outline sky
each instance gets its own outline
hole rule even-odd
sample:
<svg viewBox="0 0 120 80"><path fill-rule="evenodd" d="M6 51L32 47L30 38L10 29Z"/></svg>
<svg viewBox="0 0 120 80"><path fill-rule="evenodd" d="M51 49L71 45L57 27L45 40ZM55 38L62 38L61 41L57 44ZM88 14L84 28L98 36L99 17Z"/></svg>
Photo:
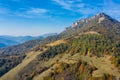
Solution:
<svg viewBox="0 0 120 80"><path fill-rule="evenodd" d="M29 35L36 36L41 35L47 33L59 33L63 31L66 27L68 27L74 22L80 19L86 18L94 15L98 13L103 12L120 21L120 0L0 0L0 35L4 35L21 36Z"/></svg>

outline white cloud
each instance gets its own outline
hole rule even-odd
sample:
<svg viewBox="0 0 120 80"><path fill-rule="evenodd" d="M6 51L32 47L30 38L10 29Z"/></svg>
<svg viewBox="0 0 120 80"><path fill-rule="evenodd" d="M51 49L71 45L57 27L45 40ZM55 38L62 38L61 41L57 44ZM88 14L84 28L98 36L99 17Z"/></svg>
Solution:
<svg viewBox="0 0 120 80"><path fill-rule="evenodd" d="M96 13L98 12L98 8L94 6L87 4L89 3L85 3L81 0L51 0L53 1L60 5L61 7L67 10L69 10L73 12L79 13L85 15L89 16L87 15L91 14Z"/></svg>
<svg viewBox="0 0 120 80"><path fill-rule="evenodd" d="M72 8L76 7L76 8L85 6L83 4L82 2L81 4L81 0L51 0L53 1L60 5L62 8L69 10L75 10ZM79 5L77 4L75 3L79 3Z"/></svg>
<svg viewBox="0 0 120 80"><path fill-rule="evenodd" d="M49 12L47 9L39 8L27 8L29 9L23 8L19 9L13 12L14 11L7 9L9 8L1 7L0 8L0 15L14 16L18 16L26 18L40 18L41 16L41 18L49 15L46 14Z"/></svg>
<svg viewBox="0 0 120 80"><path fill-rule="evenodd" d="M61 6L65 9L71 10L71 6L70 2L69 2L62 0L52 0Z"/></svg>
<svg viewBox="0 0 120 80"><path fill-rule="evenodd" d="M20 11L15 12L14 14L17 16L19 16L27 18L38 18L42 17L40 18L47 16L48 11L49 12L47 9L37 8L30 8L28 9L22 9L20 13Z"/></svg>
<svg viewBox="0 0 120 80"><path fill-rule="evenodd" d="M43 14L48 12L48 10L46 9L36 8L32 8L26 11L27 14Z"/></svg>

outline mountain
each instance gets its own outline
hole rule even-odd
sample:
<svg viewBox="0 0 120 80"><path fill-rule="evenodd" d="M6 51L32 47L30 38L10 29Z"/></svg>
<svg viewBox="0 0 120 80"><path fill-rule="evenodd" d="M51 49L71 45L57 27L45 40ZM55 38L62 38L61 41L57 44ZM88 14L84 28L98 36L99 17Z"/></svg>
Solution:
<svg viewBox="0 0 120 80"><path fill-rule="evenodd" d="M6 55L15 54L20 54L30 50L31 48L39 44L41 41L40 39L36 40L32 40L19 45L12 46L0 49L0 55L5 55L8 54Z"/></svg>
<svg viewBox="0 0 120 80"><path fill-rule="evenodd" d="M69 36L70 35L82 33L90 31L95 31L101 34L104 34L112 38L113 37L114 37L118 38L120 34L120 22L119 22L116 20L112 18L104 13L100 13L90 18L82 19L83 20L78 20L78 21L73 23L70 27L66 28L67 29L63 31L60 35L65 36Z"/></svg>
<svg viewBox="0 0 120 80"><path fill-rule="evenodd" d="M23 43L27 41L37 39L35 37L29 36L25 36L21 37L23 36L20 37L8 36L7 36L0 36L0 44L1 42L0 46L1 46L0 48L4 48L10 46L17 45ZM41 38L42 40L42 37ZM2 44L3 44L4 45L2 45Z"/></svg>
<svg viewBox="0 0 120 80"><path fill-rule="evenodd" d="M10 40L3 38L0 37L0 48L7 47L9 44L9 46L18 44L18 42Z"/></svg>
<svg viewBox="0 0 120 80"><path fill-rule="evenodd" d="M10 46L5 48L1 48L0 51L0 55L5 55L18 54L23 54L28 51L32 48L38 45L48 43L54 41L58 39L58 36L56 35L52 35L54 36L49 36L44 39L42 37L40 40L40 38L33 40L28 41L18 45Z"/></svg>
<svg viewBox="0 0 120 80"><path fill-rule="evenodd" d="M0 76L1 76L0 80L9 80L7 79L14 80L120 80L120 22L112 18L106 14L104 13L100 13L90 18L82 19L84 20L79 20L62 32L60 34L52 36L47 37L28 49L26 48L29 46L22 47L24 46L21 46L21 50L13 50L17 48L16 47L7 49L8 50L3 49L5 50L0 54L7 54L9 53L11 55L1 55L0 58ZM24 49L25 53L21 53L22 49ZM32 44L34 42L29 42L28 45ZM18 49L20 49L20 45L18 45ZM26 49L29 51L25 51ZM8 51L5 53L3 52ZM11 52L12 49L12 54Z"/></svg>
<svg viewBox="0 0 120 80"><path fill-rule="evenodd" d="M10 46L21 44L28 41L37 39L41 39L45 38L49 36L57 35L57 33L50 33L46 34L42 34L44 35L33 37L35 36L17 36L19 37L11 36L0 36L0 48L4 48Z"/></svg>

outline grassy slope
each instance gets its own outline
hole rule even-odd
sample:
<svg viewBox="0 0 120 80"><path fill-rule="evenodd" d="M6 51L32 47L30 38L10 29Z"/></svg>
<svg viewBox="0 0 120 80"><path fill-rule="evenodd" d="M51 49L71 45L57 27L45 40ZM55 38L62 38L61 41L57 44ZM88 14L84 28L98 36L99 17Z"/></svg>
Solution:
<svg viewBox="0 0 120 80"><path fill-rule="evenodd" d="M0 78L0 80L9 80L7 79L12 80L16 80L15 77L16 77L18 72L26 66L33 60L37 57L37 55L41 54L43 52L32 52L28 53L28 54L21 64L20 64L13 69L11 70L3 76ZM45 48L44 52L46 50Z"/></svg>
<svg viewBox="0 0 120 80"><path fill-rule="evenodd" d="M51 69L54 69L56 66L55 61L57 60L61 60L62 61L69 55L67 54L60 54L62 55L58 55L53 58L52 58L48 61L43 63L42 66L44 67L48 67L52 65L53 63L54 65L40 74L34 77L33 80L42 80L43 78L44 77L49 75L52 71ZM55 46L63 43L67 43L66 42L65 40L58 40L52 43L46 45L48 46ZM59 57L62 56L62 59ZM40 66L41 66L41 65L40 64Z"/></svg>
<svg viewBox="0 0 120 80"><path fill-rule="evenodd" d="M108 74L115 76L120 78L120 73L118 69L112 64L111 65L110 56L100 57L100 58L85 56L81 56L83 60L89 63L90 64L95 66L98 70L94 71L92 75L95 77L99 77L105 74L105 73Z"/></svg>
<svg viewBox="0 0 120 80"><path fill-rule="evenodd" d="M68 56L71 56L68 54L62 53L64 54L58 55L55 57L51 59L47 62L44 63L43 66L48 66L52 64L55 64L53 66L46 70L42 73L34 77L33 80L42 80L43 78L44 77L49 75L52 71L52 69L55 69L57 65L55 62L57 60L59 60L59 62L64 62L69 64L74 63L76 62L73 60L68 60ZM61 58L59 57L62 56Z"/></svg>
<svg viewBox="0 0 120 80"><path fill-rule="evenodd" d="M118 69L115 67L114 67L113 63L112 65L110 59L109 61L110 56L100 57L100 58L85 56L83 56L78 53L77 53L72 56L68 55L70 54L63 53L63 54L58 55L53 58L52 58L45 62L41 65L39 66L47 67L45 66L49 67L51 67L38 75L37 75L32 79L35 80L42 80L42 78L49 75L52 71L52 69L56 67L55 61L58 60L60 61L58 62L63 62L65 63L72 64L79 60L80 59L81 59L90 64L90 65L94 65L97 69L98 67L98 70L94 71L92 75L94 76L92 77L99 77L106 73L106 74L110 74L114 76L116 76L120 78L120 74ZM1 76L1 80L8 80L8 77L11 80L16 80L15 77L16 75L17 77L17 73L26 66L32 61L40 54L43 52L39 52L39 51L37 52L30 52L27 56L23 61L23 62L9 72L2 77ZM47 45L48 46L53 46L58 45L62 43L66 43L64 42L66 41L60 40ZM51 66L52 65L54 66Z"/></svg>
<svg viewBox="0 0 120 80"><path fill-rule="evenodd" d="M76 54L70 57L72 58L68 61L68 59L67 57L65 61L63 58L62 62L63 61L67 63L73 63L80 59L90 64L90 65L94 65L98 70L94 71L92 75L94 76L92 77L99 77L105 74L109 74L120 78L120 71L119 73L120 69L119 71L118 68L115 67L114 64L111 63L110 58L112 56L105 55L107 56L101 57L100 58L93 56L95 57L83 56L78 54L80 53L78 53Z"/></svg>
<svg viewBox="0 0 120 80"><path fill-rule="evenodd" d="M47 49L44 49L41 53L40 51L36 52L33 51L29 53L28 52L26 57L22 62L22 63L17 66L13 69L11 70L0 78L0 80L8 80L8 79L12 80L16 80L16 76L18 76L18 73L26 66L32 61L39 55ZM53 46L58 45L62 43L65 43L64 40L59 40L52 43L46 45L48 46ZM43 64L42 66L45 66L43 67L48 66L49 66L54 63L54 61L58 59L57 57L57 59L53 60L55 59L51 60L47 61L49 62Z"/></svg>
<svg viewBox="0 0 120 80"><path fill-rule="evenodd" d="M94 71L92 74L93 77L100 77L104 75L105 74L109 74L117 77L120 78L120 74L118 69L115 67L114 67L113 63L112 65L110 59L109 61L110 56L100 57L101 58L93 57L79 55L79 53L76 54L72 56L71 56L68 54L63 54L63 57L58 59L60 60L58 61L63 62L69 64L73 64L80 59L90 64L90 65L94 65L98 70ZM52 71L52 68L53 70L56 66L56 64L54 64L54 65L42 73L36 76L35 76L33 80L40 80L38 79L42 80L43 78L44 77L49 75ZM58 56L52 60L53 62L56 58L57 61ZM69 59L68 57L69 55Z"/></svg>

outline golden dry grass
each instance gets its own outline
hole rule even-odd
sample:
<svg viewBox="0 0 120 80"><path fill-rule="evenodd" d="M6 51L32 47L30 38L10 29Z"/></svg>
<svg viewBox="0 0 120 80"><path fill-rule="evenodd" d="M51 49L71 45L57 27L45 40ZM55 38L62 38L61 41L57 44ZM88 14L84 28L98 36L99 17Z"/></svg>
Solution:
<svg viewBox="0 0 120 80"><path fill-rule="evenodd" d="M49 44L46 45L48 46L54 46L64 43L65 43L67 42L63 39L59 40L58 40Z"/></svg>
<svg viewBox="0 0 120 80"><path fill-rule="evenodd" d="M51 59L47 62L46 62L43 64L41 65L45 66L49 66L54 63L54 65L53 66L46 70L42 73L34 77L33 80L44 80L42 79L46 76L50 76L49 75L52 71L53 68L54 70L57 66L56 62L55 64L56 60L59 60L59 62L63 62L68 64L72 64L76 62L75 60L68 60L68 57L71 55L67 54L60 54L62 55L57 55L57 56ZM78 55L74 55L73 58L74 58L79 55L77 54ZM63 57L60 57L61 56Z"/></svg>
<svg viewBox="0 0 120 80"><path fill-rule="evenodd" d="M110 56L100 57L101 58L93 57L85 56L81 56L82 60L83 60L87 62L91 65L91 64L95 66L98 70L94 71L92 75L94 77L100 77L104 75L105 74L109 74L120 78L120 76L119 69L114 66L114 64L112 64L110 60L109 61Z"/></svg>

